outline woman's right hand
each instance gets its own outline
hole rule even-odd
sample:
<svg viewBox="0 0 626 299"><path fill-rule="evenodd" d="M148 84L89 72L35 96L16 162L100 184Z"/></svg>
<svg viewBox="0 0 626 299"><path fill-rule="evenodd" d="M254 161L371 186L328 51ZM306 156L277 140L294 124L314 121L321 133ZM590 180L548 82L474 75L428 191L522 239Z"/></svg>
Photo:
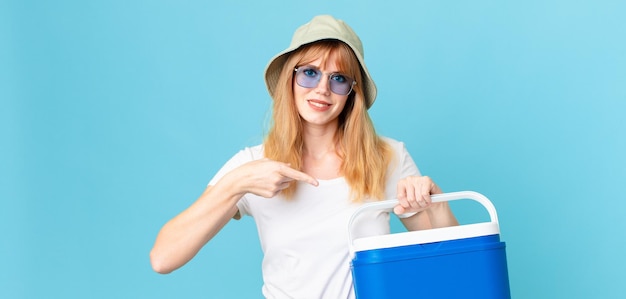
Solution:
<svg viewBox="0 0 626 299"><path fill-rule="evenodd" d="M240 191L241 195L248 193L252 193L259 196L267 198L273 197L281 191L289 187L290 183L294 181L302 181L310 184L314 186L318 186L318 181L310 175L292 168L288 163L279 162L265 158L246 163L230 173L226 176L231 176Z"/></svg>

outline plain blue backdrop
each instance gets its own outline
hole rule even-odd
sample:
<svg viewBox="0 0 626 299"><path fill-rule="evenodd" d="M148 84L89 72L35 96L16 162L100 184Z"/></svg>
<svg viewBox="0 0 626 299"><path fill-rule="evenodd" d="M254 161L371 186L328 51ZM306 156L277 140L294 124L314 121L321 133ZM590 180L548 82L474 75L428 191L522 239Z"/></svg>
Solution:
<svg viewBox="0 0 626 299"><path fill-rule="evenodd" d="M501 221L502 239L506 241L511 289L514 298L616 298L624 295L626 180L626 5L624 1L337 1L0 1L0 298L261 298L260 248L253 220L233 221L187 265L168 276L153 273L147 256L159 228L195 200L218 168L240 148L262 142L271 101L264 87L263 70L270 57L287 46L294 30L317 14L328 13L347 21L357 32L365 45L365 58L379 89L378 99L370 111L380 134L403 140L423 173L433 177L445 191L475 190L488 196L495 203ZM456 210L461 219L474 220L472 210L460 205Z"/></svg>

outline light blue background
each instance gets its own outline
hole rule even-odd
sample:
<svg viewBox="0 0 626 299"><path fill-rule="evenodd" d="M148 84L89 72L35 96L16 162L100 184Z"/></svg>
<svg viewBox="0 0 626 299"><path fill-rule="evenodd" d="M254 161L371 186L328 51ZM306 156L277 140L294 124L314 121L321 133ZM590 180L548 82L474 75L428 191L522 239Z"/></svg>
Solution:
<svg viewBox="0 0 626 299"><path fill-rule="evenodd" d="M193 202L219 167L240 148L261 142L270 102L261 76L268 59L288 45L293 30L316 14L329 13L349 22L364 41L367 63L380 89L377 101L370 111L379 133L404 141L424 174L432 176L445 191L476 190L490 197L500 213L502 240L506 241L511 288L514 298L616 298L624 295L625 241L624 227L626 168L626 6L624 1L336 1L150 1L0 1L0 298L260 298L260 249L254 223L249 219L231 223L191 261L170 276L153 273L147 255L162 224ZM473 213L470 208L458 207L459 218L473 220Z"/></svg>

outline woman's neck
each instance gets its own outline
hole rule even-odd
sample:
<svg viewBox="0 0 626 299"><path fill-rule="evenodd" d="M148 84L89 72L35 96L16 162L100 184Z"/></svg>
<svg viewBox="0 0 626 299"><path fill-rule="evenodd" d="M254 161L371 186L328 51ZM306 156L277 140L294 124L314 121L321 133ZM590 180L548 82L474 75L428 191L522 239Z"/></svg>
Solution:
<svg viewBox="0 0 626 299"><path fill-rule="evenodd" d="M341 176L340 169L342 162L337 152L337 148L336 137L337 127L327 127L309 127L305 128L303 136L303 171L319 179L332 179Z"/></svg>
<svg viewBox="0 0 626 299"><path fill-rule="evenodd" d="M334 153L336 150L336 138L337 126L312 126L305 126L303 134L303 154L313 157L319 157L329 153L330 152Z"/></svg>

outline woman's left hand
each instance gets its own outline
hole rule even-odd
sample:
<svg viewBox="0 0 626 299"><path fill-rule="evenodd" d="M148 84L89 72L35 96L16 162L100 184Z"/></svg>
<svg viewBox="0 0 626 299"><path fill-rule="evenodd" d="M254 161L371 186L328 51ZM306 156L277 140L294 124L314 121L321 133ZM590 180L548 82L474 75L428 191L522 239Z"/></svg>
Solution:
<svg viewBox="0 0 626 299"><path fill-rule="evenodd" d="M399 204L394 208L394 212L397 214L417 213L427 209L431 206L432 203L430 195L442 193L441 190L429 176L408 176L397 183L397 199L399 200Z"/></svg>

